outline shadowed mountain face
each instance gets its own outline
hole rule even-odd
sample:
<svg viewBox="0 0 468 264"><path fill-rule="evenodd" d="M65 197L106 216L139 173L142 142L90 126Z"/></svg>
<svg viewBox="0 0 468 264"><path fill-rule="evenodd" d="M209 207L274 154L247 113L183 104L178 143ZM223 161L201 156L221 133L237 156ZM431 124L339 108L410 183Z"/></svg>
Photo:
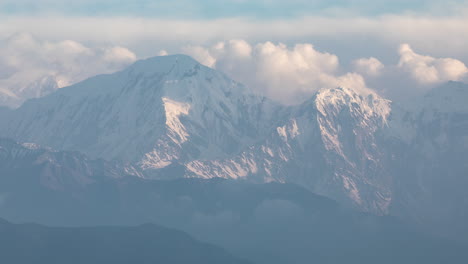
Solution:
<svg viewBox="0 0 468 264"><path fill-rule="evenodd" d="M372 92L363 92L345 88L323 89L300 105L285 107L253 94L246 88L214 70L203 66L187 56L175 55L153 58L138 62L123 71L114 74L98 76L72 86L61 89L45 97L29 101L14 111L0 111L0 135L22 142L32 142L52 147L58 150L79 151L90 157L114 161L110 162L99 161L105 166L111 166L114 172L106 175L134 175L150 179L196 178L210 179L217 178L233 179L257 183L276 182L297 184L317 194L332 198L348 207L380 215L395 215L443 235L468 237L468 198L465 192L468 150L467 112L468 86L460 83L449 83L408 104L393 103ZM70 183L79 182L79 186L95 182L84 164ZM67 184L42 175L41 180L59 188ZM51 165L55 171L63 167ZM48 174L41 166L41 175Z"/></svg>
<svg viewBox="0 0 468 264"><path fill-rule="evenodd" d="M248 262L235 258L222 249L208 244L202 243L182 232L150 224L133 227L92 227L70 228L49 227L32 224L12 224L0 219L0 253L2 262L20 264L60 264L64 263L75 264L130 263L175 263L179 264L208 263L247 264Z"/></svg>
<svg viewBox="0 0 468 264"><path fill-rule="evenodd" d="M137 225L150 222L185 231L200 240L221 246L235 255L260 264L303 263L424 263L459 262L467 259L463 247L451 242L426 235L390 217L378 217L345 209L332 200L312 193L297 185L274 183L260 184L220 179L182 179L166 181L144 179L137 176L118 177L113 174L118 168L109 163L90 160L76 153L58 152L25 146L4 139L0 149L4 156L6 152L15 156L7 159L3 156L0 171L0 216L15 222L34 222L56 226ZM66 252L63 256L74 256L75 252L69 252L89 239L95 241L80 248L85 251L88 247L103 248L95 256L101 258L116 248L124 248L120 253L130 256L136 252L147 255L152 246L157 247L159 238L166 240L165 236L152 236L159 228L152 226L142 226L134 228L92 228L50 229L25 224L6 228L15 236L21 233L21 238L28 241L21 250L43 253L56 248ZM172 255L153 255L157 257L174 257L173 253L181 256L185 249L173 250L169 247L174 239L168 235L167 244L153 254L167 252ZM136 244L139 251L129 250L133 240L139 240ZM78 238L69 243L63 242L73 236ZM2 235L0 241L15 241L10 239ZM189 257L193 247L189 245L187 249ZM52 178L56 184L42 180ZM46 244L33 244L56 239ZM201 256L210 257L204 253L193 257ZM65 244L55 248L56 243ZM56 157L69 157L62 160ZM76 175L89 175L82 178ZM228 261L219 263L237 263Z"/></svg>

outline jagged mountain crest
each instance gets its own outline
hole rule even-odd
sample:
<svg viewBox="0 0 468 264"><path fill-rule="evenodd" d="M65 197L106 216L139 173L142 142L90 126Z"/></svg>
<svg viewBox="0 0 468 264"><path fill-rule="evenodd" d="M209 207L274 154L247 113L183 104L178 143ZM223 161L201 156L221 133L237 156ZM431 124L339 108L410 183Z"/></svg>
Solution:
<svg viewBox="0 0 468 264"><path fill-rule="evenodd" d="M350 205L382 213L387 212L391 199L391 190L382 183L388 181L388 174L380 164L386 154L377 148L379 139L374 135L385 128L391 111L391 102L382 98L376 94L362 94L347 88L322 89L309 100L300 105L287 108L268 136L262 142L249 147L240 154L226 159L208 160L196 160L187 164L188 176L208 178L216 177L229 178L243 178L263 182L267 181L292 182L305 186L317 193L333 197Z"/></svg>

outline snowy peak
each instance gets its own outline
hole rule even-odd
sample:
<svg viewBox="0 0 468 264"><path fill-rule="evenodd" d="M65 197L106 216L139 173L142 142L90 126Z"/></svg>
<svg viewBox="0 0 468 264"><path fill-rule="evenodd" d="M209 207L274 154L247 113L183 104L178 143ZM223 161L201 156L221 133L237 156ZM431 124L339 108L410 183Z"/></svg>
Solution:
<svg viewBox="0 0 468 264"><path fill-rule="evenodd" d="M18 80L14 80L13 84L7 82L5 87L15 87L8 89L2 86L6 81L0 79L0 106L4 106L12 108L16 108L20 106L23 102L29 99L41 97L51 93L55 91L59 88L57 80L55 76L51 75L46 75L33 81L25 79L22 75Z"/></svg>
<svg viewBox="0 0 468 264"><path fill-rule="evenodd" d="M378 168L385 154L378 149L379 141L375 133L385 127L391 111L390 101L386 100L375 94L363 95L347 88L321 89L313 98L300 105L284 108L275 120L275 125L263 140L244 149L242 153L225 159L207 160L196 160L186 165L189 177L211 178L215 177L232 178L236 179L241 178L263 182L275 181L280 182L292 182L308 188L316 192L336 199L361 209L382 213L387 212L390 201L390 191L381 183L388 174Z"/></svg>
<svg viewBox="0 0 468 264"><path fill-rule="evenodd" d="M137 62L125 70L112 74L97 76L69 87L63 88L48 96L28 102L11 115L10 124L2 128L7 136L29 142L35 142L61 150L78 150L94 158L116 159L138 163L144 168L151 169L163 168L175 162L183 162L199 158L210 158L230 155L239 151L244 147L256 141L268 126L272 115L266 109L275 108L275 104L264 98L253 94L243 86L228 78L223 74L200 64L188 56L175 55L152 58Z"/></svg>
<svg viewBox="0 0 468 264"><path fill-rule="evenodd" d="M149 76L153 75L158 73L163 75L172 77L177 76L181 78L184 76L188 76L195 73L202 68L202 65L192 58L188 56L184 55L171 55L167 56L161 56L153 57L135 62L134 64L130 66L124 71L135 74L141 74Z"/></svg>
<svg viewBox="0 0 468 264"><path fill-rule="evenodd" d="M229 79L222 73L202 65L190 57L185 55L171 55L169 56L163 56L155 57L144 60L138 61L125 70L123 74L128 76L129 79L145 80L151 82L159 82L156 87L160 87L165 95L171 97L175 100L192 100L201 94L198 93L217 93L217 96L223 96L244 93L247 89L243 86ZM218 89L221 91L216 91Z"/></svg>
<svg viewBox="0 0 468 264"><path fill-rule="evenodd" d="M375 93L374 92L364 93L359 93L351 89L339 87L340 88L326 89L322 89L316 94L315 99L316 106L319 112L324 116L337 116L345 109L349 109L351 115L357 117L358 115L365 119L376 118L380 119L385 124L391 111L391 101L384 99Z"/></svg>

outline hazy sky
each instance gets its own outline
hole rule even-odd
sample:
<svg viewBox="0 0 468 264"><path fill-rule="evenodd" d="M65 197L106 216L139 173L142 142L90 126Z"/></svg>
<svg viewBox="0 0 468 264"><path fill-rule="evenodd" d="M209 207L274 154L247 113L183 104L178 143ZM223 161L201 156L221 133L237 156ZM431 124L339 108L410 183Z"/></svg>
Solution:
<svg viewBox="0 0 468 264"><path fill-rule="evenodd" d="M64 86L97 73L114 71L136 59L162 54L187 53L208 66L219 69L273 98L286 98L291 102L322 87L338 85L366 86L395 96L412 87L423 90L448 80L466 80L468 57L468 1L455 0L451 1L395 0L391 1L341 0L330 1L316 0L302 1L248 0L160 1L138 0L134 1L90 0L0 0L0 67L4 73L0 75L0 89L5 89L21 80L38 78L44 74L57 75Z"/></svg>
<svg viewBox="0 0 468 264"><path fill-rule="evenodd" d="M312 15L351 15L374 16L385 14L418 13L429 13L433 15L451 15L465 5L467 1L459 0L444 1L432 0L395 0L391 1L375 0L292 0L287 1L279 0L208 0L199 1L181 0L176 1L156 0L135 0L131 1L113 0L83 0L79 1L69 0L1 0L0 5L3 14L23 14L34 15L48 13L54 13L70 15L98 16L134 16L176 18L195 18L208 19L232 17L253 17L261 19L268 19L287 18Z"/></svg>

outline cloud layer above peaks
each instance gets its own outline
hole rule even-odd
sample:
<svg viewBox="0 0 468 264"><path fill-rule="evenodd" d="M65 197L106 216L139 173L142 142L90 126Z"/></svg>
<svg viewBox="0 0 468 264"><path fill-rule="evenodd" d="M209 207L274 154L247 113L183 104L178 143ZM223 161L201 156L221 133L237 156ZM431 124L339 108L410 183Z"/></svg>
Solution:
<svg viewBox="0 0 468 264"><path fill-rule="evenodd" d="M378 56L356 58L349 62L343 62L339 55L319 49L311 43L301 43L289 45L278 42L267 41L263 42L251 42L241 39L231 40L214 42L210 45L183 45L178 48L168 47L172 52L162 49L153 53L161 56L177 53L188 54L203 64L226 73L232 78L249 86L253 91L285 104L297 104L309 98L318 90L323 88L348 87L364 94L374 90L392 99L409 94L420 93L446 81L468 81L468 69L462 61L452 58L441 58L420 54L407 43L393 48L394 63L383 63ZM16 106L26 98L41 96L46 92L50 92L50 85L61 87L70 85L98 74L114 72L123 68L134 62L137 58L134 52L128 48L116 45L88 46L76 41L70 40L44 41L29 34L15 34L0 42L0 93L0 101L7 96L11 106Z"/></svg>
<svg viewBox="0 0 468 264"><path fill-rule="evenodd" d="M308 97L320 88L329 88L343 86L361 90L366 89L363 77L356 73L346 73L341 71L338 57L333 54L316 50L312 44L299 44L289 47L281 43L275 44L271 42L265 42L252 45L244 40L229 40L231 41L219 42L211 47L193 46L184 47L183 51L207 66L223 71L233 78L246 84L256 91L278 101L288 104L293 104Z"/></svg>
<svg viewBox="0 0 468 264"><path fill-rule="evenodd" d="M22 34L16 34L0 42L0 90L11 97L10 101L7 105L14 106L26 99L43 95L41 89L53 89L54 86L61 87L70 85L95 75L113 72L121 69L132 63L137 59L135 54L128 49L120 46L88 47L78 42L71 40L56 41L56 42L39 40L30 34L20 33ZM52 87L42 87L47 85Z"/></svg>
<svg viewBox="0 0 468 264"><path fill-rule="evenodd" d="M40 41L30 34L23 33L14 35L0 43L1 47L0 52L0 63L5 67L9 68L10 75L3 77L15 78L15 75L30 74L29 79L47 74L56 76L61 86L68 85L97 74L111 72L120 69L136 60L136 55L128 49L117 46L113 46L98 48L91 48L72 40L66 40L54 42L48 41Z"/></svg>
<svg viewBox="0 0 468 264"><path fill-rule="evenodd" d="M461 81L468 77L468 69L463 62L452 58L437 58L416 53L408 44L402 44L397 52L395 48L395 55L400 63L393 65L385 65L378 59L373 57L356 59L348 65L341 65L337 55L317 50L312 44L306 43L289 46L279 43L263 42L252 45L244 40L232 40L220 42L208 47L200 46L188 46L183 49L183 53L187 53L205 65L225 72L233 78L246 84L256 91L268 97L286 104L296 104L308 98L320 88L347 87L367 94L372 89L391 96L427 90L435 85L448 81Z"/></svg>
<svg viewBox="0 0 468 264"><path fill-rule="evenodd" d="M466 77L468 73L468 69L464 63L458 60L451 58L435 58L430 56L417 54L408 44L402 44L399 49L400 59L398 66L409 73L413 79L422 84L428 84L449 81L459 81Z"/></svg>

